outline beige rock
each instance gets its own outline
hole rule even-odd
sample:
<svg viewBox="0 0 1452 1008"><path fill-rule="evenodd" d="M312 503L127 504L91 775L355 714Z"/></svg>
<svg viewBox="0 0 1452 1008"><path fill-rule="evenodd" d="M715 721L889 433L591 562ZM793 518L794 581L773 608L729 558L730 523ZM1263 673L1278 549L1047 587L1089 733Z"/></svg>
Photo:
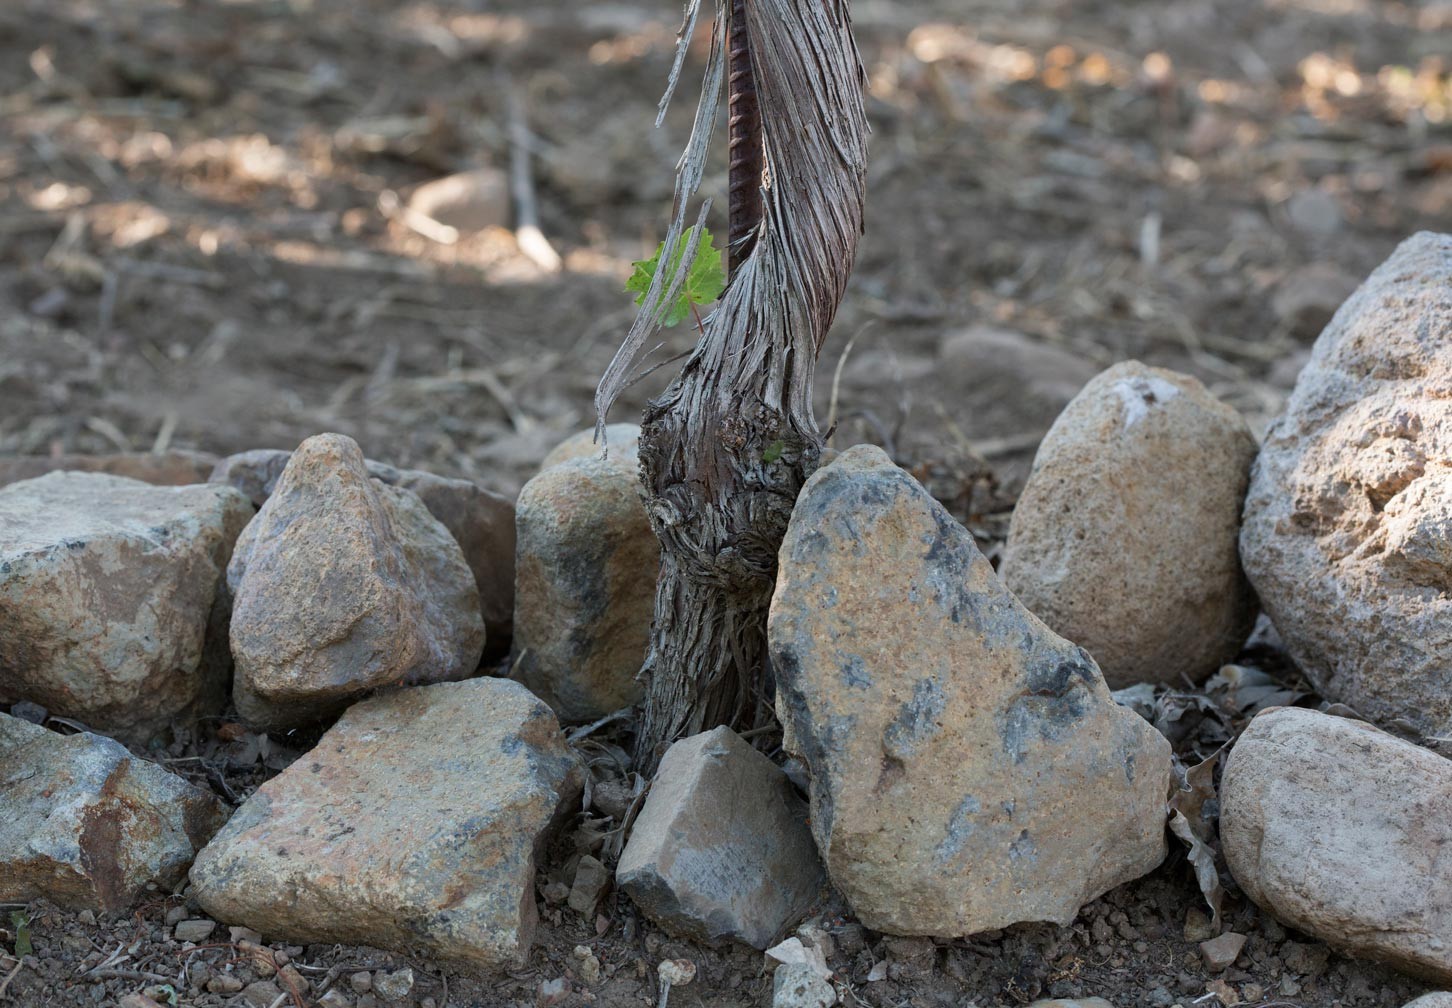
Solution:
<svg viewBox="0 0 1452 1008"><path fill-rule="evenodd" d="M732 939L765 950L812 905L825 878L807 821L807 808L780 769L725 726L674 743L667 751L617 867L617 882L648 917L672 933L709 944Z"/></svg>
<svg viewBox="0 0 1452 1008"><path fill-rule="evenodd" d="M183 878L195 854L227 820L228 810L216 797L156 765L136 758L112 739L86 733L64 736L0 713L0 902L24 902L43 897L71 910L89 909L109 913L127 910L149 882L169 889Z"/></svg>
<svg viewBox="0 0 1452 1008"><path fill-rule="evenodd" d="M1423 233L1406 240L1340 309L1315 346L1283 413L1267 433L1247 495L1240 546L1244 568L1294 659L1322 695L1387 726L1399 722L1433 739L1452 737L1452 236Z"/></svg>
<svg viewBox="0 0 1452 1008"><path fill-rule="evenodd" d="M639 441L641 430L637 424L617 423L606 425L604 445L596 442L594 428L577 432L561 442L546 455L541 464L541 471L575 458L617 458L627 459L632 467L637 464Z"/></svg>
<svg viewBox="0 0 1452 1008"><path fill-rule="evenodd" d="M876 448L857 445L812 477L799 498L786 536L769 625L770 652L778 683L778 706L792 746L811 770L811 827L832 879L866 926L894 934L959 936L1028 921L1071 922L1084 902L1155 867L1164 856L1165 797L1169 779L1170 746L1145 720L1115 704L1089 654L1050 632L1005 590L967 532L909 476Z"/></svg>
<svg viewBox="0 0 1452 1008"><path fill-rule="evenodd" d="M406 470L368 459L365 463L369 476L383 483L413 491L457 541L475 578L486 632L485 658L506 654L512 633L514 579L515 523L512 500L467 480L446 478L418 470ZM292 453L287 451L263 449L239 453L221 459L210 472L210 481L230 484L249 496L258 508L269 498Z"/></svg>
<svg viewBox="0 0 1452 1008"><path fill-rule="evenodd" d="M1406 1004L1403 1008L1452 1008L1452 992L1434 991L1423 995Z"/></svg>
<svg viewBox="0 0 1452 1008"><path fill-rule="evenodd" d="M231 488L209 485L162 487L106 474L57 472L0 489L0 705L26 699L99 730L142 744L174 723L221 710L229 664L225 640L229 601L223 576L234 542L252 512L245 499Z"/></svg>
<svg viewBox="0 0 1452 1008"><path fill-rule="evenodd" d="M137 480L154 485L177 486L204 483L217 460L216 456L202 452L176 450L160 453L122 453L106 455L14 456L0 458L0 487L58 471L103 473Z"/></svg>
<svg viewBox="0 0 1452 1008"><path fill-rule="evenodd" d="M357 443L341 435L326 434L307 439L293 454L272 495L241 536L227 576L235 596L231 627L231 647L236 666L233 694L240 714L253 726L270 729L296 726L328 717L371 690L386 685L426 683L465 677L477 670L484 636L474 579L455 540L411 492L369 479Z"/></svg>
<svg viewBox="0 0 1452 1008"><path fill-rule="evenodd" d="M578 807L584 772L548 709L516 682L487 678L402 690L364 701L349 709L313 750L256 792L198 858L190 874L196 897L212 918L245 924L270 937L291 942L361 944L411 954L421 952L475 972L523 964L537 920L534 893L536 856L562 818Z"/></svg>
<svg viewBox="0 0 1452 1008"><path fill-rule="evenodd" d="M646 515L633 457L612 453L608 458L574 457L545 469L524 487L516 504L517 539L514 675L554 708L564 721L590 720L637 702L642 692L636 680L648 646L660 549Z"/></svg>
<svg viewBox="0 0 1452 1008"><path fill-rule="evenodd" d="M1452 979L1452 884L1441 855L1452 843L1452 762L1364 723L1304 709L1272 707L1256 716L1233 748L1222 782L1220 832L1228 867L1247 895L1283 923L1317 937L1348 955L1385 962L1404 971L1445 983Z"/></svg>
<svg viewBox="0 0 1452 1008"><path fill-rule="evenodd" d="M1109 368L1084 387L1044 438L1012 517L1001 572L1004 583L1050 628L1089 650L1113 689L1141 682L1201 681L1234 657L1250 630L1255 602L1240 567L1237 549L1239 514L1256 445L1244 421L1191 377L1129 361Z"/></svg>

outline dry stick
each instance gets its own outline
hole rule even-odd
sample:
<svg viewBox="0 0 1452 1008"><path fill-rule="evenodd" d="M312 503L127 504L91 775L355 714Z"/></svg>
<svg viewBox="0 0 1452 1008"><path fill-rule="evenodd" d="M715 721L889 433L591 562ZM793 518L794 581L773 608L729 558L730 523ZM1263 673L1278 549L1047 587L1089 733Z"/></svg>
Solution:
<svg viewBox="0 0 1452 1008"><path fill-rule="evenodd" d="M19 957L16 961L15 965L5 977L0 982L0 998L4 997L9 986L12 981L18 974L23 964L23 957Z"/></svg>
<svg viewBox="0 0 1452 1008"><path fill-rule="evenodd" d="M560 257L540 228L533 181L530 169L530 138L524 105L512 83L506 75L504 79L508 111L511 155L510 168L510 182L515 211L515 235L520 251L547 272L558 272L563 264Z"/></svg>

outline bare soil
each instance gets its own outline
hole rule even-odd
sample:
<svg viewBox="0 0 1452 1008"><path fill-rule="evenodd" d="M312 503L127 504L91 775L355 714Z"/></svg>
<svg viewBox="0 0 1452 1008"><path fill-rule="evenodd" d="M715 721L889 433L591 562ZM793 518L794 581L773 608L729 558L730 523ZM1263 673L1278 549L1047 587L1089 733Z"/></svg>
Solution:
<svg viewBox="0 0 1452 1008"><path fill-rule="evenodd" d="M370 457L517 490L557 439L590 423L593 386L634 312L622 281L660 238L692 95L651 130L680 12L675 2L224 0L13 0L0 6L0 454L290 447L319 430L352 434ZM1359 279L1415 229L1452 230L1452 8L1443 0L1120 0L858 0L853 6L870 83L874 140L867 237L818 380L824 426L836 387L836 446L873 440L916 473L992 547L1033 444L1053 416L1022 417L1013 381L985 391L937 359L942 338L970 324L1005 327L1103 366L1128 357L1193 373L1260 427L1277 412L1309 341L1272 303L1289 279L1311 264ZM1422 990L1413 980L1343 959L1232 898L1226 926L1250 935L1240 966L1210 974L1184 927L1200 896L1178 852L1156 873L1090 904L1072 927L1034 926L937 945L862 933L843 906L822 907L848 1000L878 1008L1021 1005L1036 996L1103 996L1119 1008L1177 1004L1393 1008ZM756 952L701 949L666 939L612 894L594 921L541 900L544 928L527 970L484 980L444 975L425 960L337 947L281 948L309 989L277 988L289 1004L369 1004L359 972L383 975L412 963L416 983L400 1005L535 1005L540 982L572 976L563 1005L654 1005L661 958L691 958L700 974L669 997L677 1007L769 1004L771 983ZM259 983L278 963L227 942L193 952L170 940L165 915L186 898L159 893L127 917L98 921L38 904L27 908L33 950L0 997L23 1006L99 1005L167 981L185 1005L254 1005L267 991L207 993L204 985L226 971ZM440 245L411 229L393 208L417 185L451 171L508 163L511 91L527 118L540 223L566 262L560 275L540 270L502 227ZM306 740L219 739L214 727L152 756L239 800ZM633 388L611 419L632 419L669 369ZM594 950L605 977L587 985L576 946ZM574 852L568 836L542 873L560 878ZM667 336L666 354L689 347L686 326ZM1204 739L1191 731L1179 748L1191 758Z"/></svg>

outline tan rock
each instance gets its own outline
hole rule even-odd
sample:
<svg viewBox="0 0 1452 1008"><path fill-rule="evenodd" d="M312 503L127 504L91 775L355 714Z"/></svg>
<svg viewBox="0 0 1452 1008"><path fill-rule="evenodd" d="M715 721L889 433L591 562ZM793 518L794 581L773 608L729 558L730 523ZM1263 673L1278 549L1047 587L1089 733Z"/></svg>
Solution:
<svg viewBox="0 0 1452 1008"><path fill-rule="evenodd" d="M1434 740L1452 737L1452 235L1422 233L1406 240L1342 307L1317 342L1281 417L1271 426L1257 460L1246 501L1240 545L1244 568L1293 658L1322 695L1384 725L1402 724Z"/></svg>
<svg viewBox="0 0 1452 1008"><path fill-rule="evenodd" d="M967 532L907 474L877 448L857 445L812 477L798 500L784 544L769 626L770 651L778 685L778 706L792 747L810 768L812 829L832 879L866 926L894 934L958 936L1028 921L1071 922L1084 902L1155 867L1164 856L1165 797L1169 779L1170 746L1145 720L1115 704L1088 653L1051 633L1003 587Z"/></svg>
<svg viewBox="0 0 1452 1008"><path fill-rule="evenodd" d="M648 646L660 549L645 512L634 459L622 452L603 459L594 456L570 458L542 471L524 487L517 502L516 606L513 674L569 721L590 720L637 702L642 692L636 680Z"/></svg>
<svg viewBox="0 0 1452 1008"><path fill-rule="evenodd" d="M397 691L359 703L347 711L312 751L256 791L197 860L190 874L196 897L212 918L246 925L271 938L300 943L360 944L411 954L422 952L473 972L522 965L537 921L534 891L536 856L562 818L578 808L584 772L548 709L516 682L486 678Z"/></svg>
<svg viewBox="0 0 1452 1008"><path fill-rule="evenodd" d="M1129 361L1110 368L1086 385L1045 436L1013 514L1000 572L1005 584L1050 628L1089 650L1113 689L1144 682L1201 681L1234 657L1249 632L1256 604L1240 567L1237 546L1240 510L1256 445L1244 421L1191 377Z"/></svg>
<svg viewBox="0 0 1452 1008"><path fill-rule="evenodd" d="M1452 884L1441 855L1452 846L1452 762L1364 723L1304 709L1271 708L1257 715L1234 746L1222 780L1220 832L1227 864L1245 894L1283 923L1319 938L1348 955L1385 962L1407 972L1446 983L1452 980Z"/></svg>
<svg viewBox="0 0 1452 1008"><path fill-rule="evenodd" d="M58 471L103 473L137 480L154 485L175 486L205 483L217 460L216 456L202 452L175 450L159 453L121 453L110 455L21 456L0 457L0 487Z"/></svg>
<svg viewBox="0 0 1452 1008"><path fill-rule="evenodd" d="M230 488L212 485L162 487L107 474L59 472L0 488L0 705L26 699L93 728L142 744L174 723L221 710L230 662L226 648L228 597L223 575L235 541L252 512L244 497Z"/></svg>
<svg viewBox="0 0 1452 1008"><path fill-rule="evenodd" d="M387 685L427 683L470 676L477 669L484 637L475 582L456 541L412 492L370 480L357 444L343 435L326 434L307 439L293 454L271 497L241 536L227 576L235 595L230 641L236 666L233 694L240 714L253 726L270 729L295 726L328 717L371 690Z"/></svg>
<svg viewBox="0 0 1452 1008"><path fill-rule="evenodd" d="M541 464L541 471L575 458L628 458L631 466L637 465L639 441L641 430L637 424L618 423L606 425L605 440L603 444L596 441L594 428L580 431L561 442L546 455Z"/></svg>
<svg viewBox="0 0 1452 1008"><path fill-rule="evenodd" d="M64 736L0 713L0 902L26 902L42 897L68 909L114 913L127 909L150 882L169 889L182 880L195 854L227 820L228 810L216 797L158 766L135 757L113 739L86 733Z"/></svg>

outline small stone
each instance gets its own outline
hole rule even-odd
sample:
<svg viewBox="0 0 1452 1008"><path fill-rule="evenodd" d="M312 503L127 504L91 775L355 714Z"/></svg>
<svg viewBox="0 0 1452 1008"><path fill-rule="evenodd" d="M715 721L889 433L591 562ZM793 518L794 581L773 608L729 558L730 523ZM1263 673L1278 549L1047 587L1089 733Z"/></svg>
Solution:
<svg viewBox="0 0 1452 1008"><path fill-rule="evenodd" d="M331 988L318 999L318 1003L325 1008L352 1008L354 1002L338 988Z"/></svg>
<svg viewBox="0 0 1452 1008"><path fill-rule="evenodd" d="M270 1008L279 999L283 997L283 991L271 980L261 980L249 984L243 988L241 995L245 1003L252 1008Z"/></svg>
<svg viewBox="0 0 1452 1008"><path fill-rule="evenodd" d="M1198 943L1215 937L1216 933L1210 916L1197 907L1191 907L1186 913L1183 935L1185 941Z"/></svg>
<svg viewBox="0 0 1452 1008"><path fill-rule="evenodd" d="M1240 511L1256 446L1244 420L1192 377L1127 361L1108 369L1084 387L1044 438L1012 516L1000 574L1005 585L1051 629L1085 648L1095 659L1112 689L1142 683L1201 682L1235 656L1251 628L1256 606L1237 555Z"/></svg>
<svg viewBox="0 0 1452 1008"><path fill-rule="evenodd" d="M1199 943L1202 959L1207 970L1211 972L1222 972L1234 964L1246 944L1247 936L1234 932L1226 932L1214 938Z"/></svg>
<svg viewBox="0 0 1452 1008"><path fill-rule="evenodd" d="M117 1008L161 1008L158 1002L142 993L137 992L126 995L117 1002Z"/></svg>
<svg viewBox="0 0 1452 1008"><path fill-rule="evenodd" d="M1228 868L1247 896L1286 925L1319 938L1345 954L1385 962L1401 970L1446 982L1452 979L1452 882L1440 861L1440 851L1452 845L1452 762L1367 724L1300 708L1271 708L1258 714L1235 744L1222 780L1220 832ZM1309 947L1286 941L1280 950L1288 969L1308 975L1318 970ZM1307 854L1307 837L1314 837L1314 857Z"/></svg>
<svg viewBox="0 0 1452 1008"><path fill-rule="evenodd" d="M23 456L0 458L0 486L36 478L54 472L79 472L100 473L131 479L158 486L181 486L204 483L217 460L215 456L206 453L190 451L171 451L160 453L125 453L99 455Z"/></svg>
<svg viewBox="0 0 1452 1008"><path fill-rule="evenodd" d="M461 678L477 670L484 638L477 588L456 541L411 492L370 480L357 444L343 435L325 434L308 439L293 453L273 494L241 536L226 575L234 596L230 644L236 667L233 695L242 718L255 728L271 730L297 726L332 716L371 690L387 685L424 683Z"/></svg>
<svg viewBox="0 0 1452 1008"><path fill-rule="evenodd" d="M602 980L601 964L599 958L586 946L581 945L575 947L573 954L577 964L578 974L582 982L588 986L597 986Z"/></svg>
<svg viewBox="0 0 1452 1008"><path fill-rule="evenodd" d="M1293 336L1300 339L1314 339L1330 321L1338 309L1356 291L1358 280L1331 262L1315 262L1295 270L1280 282L1272 298L1272 310L1281 324Z"/></svg>
<svg viewBox="0 0 1452 1008"><path fill-rule="evenodd" d="M44 725L49 716L49 711L44 707L29 701L20 701L11 705L10 714L15 717L37 725Z"/></svg>
<svg viewBox="0 0 1452 1008"><path fill-rule="evenodd" d="M592 804L597 811L621 823L624 819L636 797L633 788L624 781L614 780L607 780L595 785L592 791Z"/></svg>
<svg viewBox="0 0 1452 1008"><path fill-rule="evenodd" d="M407 205L410 211L462 232L475 232L494 227L505 227L509 224L510 208L508 181L503 172L493 168L481 168L436 179L419 186L410 196Z"/></svg>
<svg viewBox="0 0 1452 1008"><path fill-rule="evenodd" d="M260 933L250 928L239 926L230 926L228 930L230 942L240 945L245 944L260 945L262 941Z"/></svg>
<svg viewBox="0 0 1452 1008"><path fill-rule="evenodd" d="M220 973L207 981L206 988L209 992L224 994L236 993L242 990L244 986L243 982L233 974L227 973Z"/></svg>
<svg viewBox="0 0 1452 1008"><path fill-rule="evenodd" d="M221 711L228 668L226 648L227 593L222 577L235 540L252 513L242 495L220 486L159 487L112 475L58 472L0 488L0 706L26 700L141 746L177 722Z"/></svg>
<svg viewBox="0 0 1452 1008"><path fill-rule="evenodd" d="M1337 234L1344 227L1344 217L1335 198L1323 189L1313 188L1296 191L1284 205L1286 217L1293 228L1309 238L1325 239Z"/></svg>
<svg viewBox="0 0 1452 1008"><path fill-rule="evenodd" d="M216 797L156 765L137 758L113 739L86 733L64 736L0 713L0 903L24 903L42 897L69 909L114 913L127 909L151 884L170 889L183 879L194 855L227 820L227 808Z"/></svg>
<svg viewBox="0 0 1452 1008"><path fill-rule="evenodd" d="M1027 1008L1115 1008L1111 1003L1102 998L1096 997L1088 998L1042 1000L1033 1002Z"/></svg>
<svg viewBox="0 0 1452 1008"><path fill-rule="evenodd" d="M1452 483L1446 466L1452 450L1452 236L1423 232L1405 240L1344 305L1316 343L1281 416L1271 425L1257 458L1245 504L1240 549L1246 571L1291 657L1323 698L1348 705L1375 723L1390 727L1402 721L1442 752L1452 734L1452 691L1447 688L1452 658Z"/></svg>
<svg viewBox="0 0 1452 1008"><path fill-rule="evenodd" d="M837 994L832 984L820 976L810 967L803 964L791 963L778 966L774 975L772 1008L830 1008L837 1003Z"/></svg>
<svg viewBox="0 0 1452 1008"><path fill-rule="evenodd" d="M637 463L641 429L637 424L616 423L606 425L604 444L596 441L594 427L580 431L561 442L546 455L540 466L541 471L576 458L619 458L627 461L633 468Z"/></svg>
<svg viewBox="0 0 1452 1008"><path fill-rule="evenodd" d="M202 918L182 921L176 924L173 930L173 937L180 942L202 943L211 935L216 926L216 922Z"/></svg>
<svg viewBox="0 0 1452 1008"><path fill-rule="evenodd" d="M542 894L547 903L553 906L565 903L569 898L571 891L571 887L561 882L549 882L542 887Z"/></svg>
<svg viewBox="0 0 1452 1008"><path fill-rule="evenodd" d="M697 970L694 963L686 959L668 959L659 963L657 969L658 976L663 985L682 986L689 984L695 977Z"/></svg>
<svg viewBox="0 0 1452 1008"><path fill-rule="evenodd" d="M807 808L778 767L725 726L676 742L668 749L617 868L620 885L642 911L670 933L706 943L734 940L765 950L809 908L823 882L823 871L807 822Z"/></svg>
<svg viewBox="0 0 1452 1008"><path fill-rule="evenodd" d="M1092 898L1155 867L1165 855L1164 800L1170 774L1170 746L1142 717L1115 704L1094 662L1084 650L1050 632L1001 584L969 534L912 478L877 448L858 445L810 478L796 504L784 543L768 629L786 748L804 758L811 771L811 827L831 877L866 927L898 934L963 936L1026 921L1069 923Z"/></svg>
<svg viewBox="0 0 1452 1008"><path fill-rule="evenodd" d="M646 514L634 459L613 452L608 459L577 456L546 469L524 486L517 501L516 606L513 676L550 704L564 721L588 721L636 703L642 694L637 676L646 655L661 551Z"/></svg>
<svg viewBox="0 0 1452 1008"><path fill-rule="evenodd" d="M189 910L184 905L176 905L168 908L165 914L164 920L166 925L170 927L187 919L189 915Z"/></svg>
<svg viewBox="0 0 1452 1008"><path fill-rule="evenodd" d="M569 998L571 991L570 983L564 976L551 980L541 982L537 990L536 1001L538 1008L549 1008L561 1004Z"/></svg>
<svg viewBox="0 0 1452 1008"><path fill-rule="evenodd" d="M409 996L414 986L415 978L412 968L405 968L385 973L381 972L374 977L373 991L386 1001L400 1002Z"/></svg>
<svg viewBox="0 0 1452 1008"><path fill-rule="evenodd" d="M372 974L368 971L358 971L350 975L349 982L351 987L355 993L361 994L370 992L373 988L373 979Z"/></svg>
<svg viewBox="0 0 1452 1008"><path fill-rule="evenodd" d="M1434 991L1425 994L1406 1004L1403 1008L1452 1008L1452 993L1447 992Z"/></svg>
<svg viewBox="0 0 1452 1008"><path fill-rule="evenodd" d="M314 749L257 790L198 859L191 876L196 899L212 918L245 921L277 939L306 943L359 944L414 954L422 951L473 971L510 968L524 961L536 922L535 853L570 809L577 809L584 773L549 710L516 682L486 678L402 690L365 701L350 708Z"/></svg>
<svg viewBox="0 0 1452 1008"><path fill-rule="evenodd" d="M580 859L567 900L569 907L588 919L593 916L611 881L611 872L602 862L590 855L584 855Z"/></svg>

